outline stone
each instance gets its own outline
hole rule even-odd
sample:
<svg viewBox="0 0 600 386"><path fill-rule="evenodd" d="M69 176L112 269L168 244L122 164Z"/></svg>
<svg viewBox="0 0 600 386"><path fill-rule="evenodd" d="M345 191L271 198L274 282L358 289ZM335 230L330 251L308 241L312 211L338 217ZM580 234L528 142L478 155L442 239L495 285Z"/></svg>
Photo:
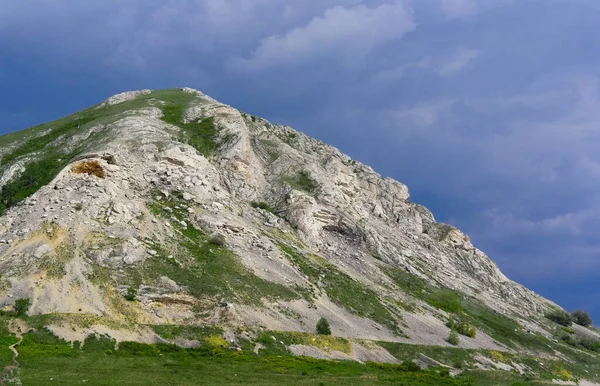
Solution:
<svg viewBox="0 0 600 386"><path fill-rule="evenodd" d="M0 294L0 303L8 296L33 298L37 313L70 312L65 305L81 303L94 315L108 315L112 306L89 288L97 288L88 278L93 263L108 269L117 284L132 282L131 272L162 250L178 254L167 262L184 268L189 262L177 242L193 226L208 235L227 234L225 245L243 266L263 279L293 288L318 288L327 277L307 277L277 246L281 242L305 256L316 255L373 291L389 304L413 301L419 304L419 315L401 311L407 325L421 323L426 329L439 322L446 336L440 337L440 345L448 335L443 322L435 318L436 313L401 290L379 267L388 264L441 287L454 288L468 296L476 297L500 314L513 315L519 323L542 317L554 304L507 278L486 254L476 248L462 231L438 222L426 207L410 202L409 190L404 184L382 176L330 146L287 127L259 119L252 122L235 109L194 91L194 99L183 113L187 122L213 117L218 129L218 140L226 139L208 159L188 144L178 141L180 129L161 120L162 114L158 100L132 114L125 112L109 124L82 126L81 131L63 139L69 147L94 150L78 159L96 159L106 172L105 178L70 173L72 162L47 185L40 188L26 203L9 209L1 219L0 271L12 280L25 283L38 272L39 261L55 251L50 244L73 243L76 276L66 276L60 291L41 291L47 279L41 278L38 290L21 289ZM313 306L294 299L305 325L290 320L273 305L253 311L262 316L261 326L287 326L296 331L312 331L317 310L339 322L345 336L395 340L399 339L384 326L356 315L321 295ZM188 300L188 288L173 275L145 285L141 291L147 299L135 305L151 323L183 323L194 318L190 303L219 300L217 298ZM249 311L244 304L230 303L223 306L231 320L219 322L243 325ZM27 157L5 166L0 177L0 185L24 169ZM122 103L150 91L121 93L104 101L104 107ZM174 304L159 301L161 312L151 307L153 297L167 293L176 293ZM276 212L252 208L251 203L265 202ZM155 215L148 210L148 202L159 202L160 213ZM45 234L49 214L56 223L55 231ZM101 131L103 140L97 142L92 134ZM85 210L75 211L74 205L85 203Z"/></svg>

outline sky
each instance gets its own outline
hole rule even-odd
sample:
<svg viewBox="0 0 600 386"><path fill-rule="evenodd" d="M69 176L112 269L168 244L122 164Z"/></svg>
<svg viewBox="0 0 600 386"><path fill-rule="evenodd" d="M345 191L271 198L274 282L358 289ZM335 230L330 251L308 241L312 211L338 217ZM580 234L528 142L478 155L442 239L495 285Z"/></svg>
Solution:
<svg viewBox="0 0 600 386"><path fill-rule="evenodd" d="M109 0L100 1L56 0L43 2L0 0L0 134L16 131L81 110L121 91L190 86L241 110L294 128L331 144L379 172L407 184L413 201L429 206L437 220L455 225L470 236L475 246L487 253L508 277L559 303L568 310L583 309L600 323L600 73L599 2L595 0Z"/></svg>

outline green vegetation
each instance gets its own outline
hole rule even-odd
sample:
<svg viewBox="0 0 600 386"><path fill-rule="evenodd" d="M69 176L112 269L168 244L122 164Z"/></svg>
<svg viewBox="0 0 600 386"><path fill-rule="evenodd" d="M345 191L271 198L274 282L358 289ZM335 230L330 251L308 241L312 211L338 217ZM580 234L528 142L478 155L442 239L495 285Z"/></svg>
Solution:
<svg viewBox="0 0 600 386"><path fill-rule="evenodd" d="M458 345L459 343L459 335L457 331L453 329L450 332L449 336L447 339L448 343L452 344L453 345Z"/></svg>
<svg viewBox="0 0 600 386"><path fill-rule="evenodd" d="M446 324L446 326L452 330L455 330L458 334L466 336L473 338L476 336L476 327L470 325L464 316L463 318L454 316L450 318Z"/></svg>
<svg viewBox="0 0 600 386"><path fill-rule="evenodd" d="M179 338L193 340L193 339L202 340L209 337L215 336L219 336L223 334L223 329L216 326L181 325L153 325L152 328L156 334L160 335L163 339L175 339Z"/></svg>
<svg viewBox="0 0 600 386"><path fill-rule="evenodd" d="M159 384L196 385L200 379L203 384L243 384L278 385L285 384L318 385L325 384L388 385L472 385L472 379L461 376L454 378L437 369L421 370L413 363L407 361L397 365L370 362L366 364L350 361L329 361L303 357L296 357L281 349L280 342L287 344L311 344L319 348L350 352L349 343L343 339L309 334L265 332L257 339L265 345L258 355L253 352L253 344L249 341L242 341L242 351L233 349L222 337L219 329L207 327L155 326L155 331L163 336L197 339L201 342L198 348L186 349L170 344L144 344L133 342L121 342L116 348L115 341L104 336L100 337L90 336L81 345L77 342L73 345L58 338L45 328L39 328L24 335L22 343L18 347L20 368L18 374L21 384L50 385L57 384L66 385L86 383L91 385L102 384L119 384L136 385ZM8 318L0 315L0 363L4 365L11 363L12 353L7 347L18 340L7 331Z"/></svg>
<svg viewBox="0 0 600 386"><path fill-rule="evenodd" d="M25 165L25 169L17 176L2 186L0 190L0 216L7 209L22 201L37 191L38 189L47 184L65 167L76 152L67 155L63 155L53 151L41 158L30 162Z"/></svg>
<svg viewBox="0 0 600 386"><path fill-rule="evenodd" d="M545 315L546 318L555 322L559 324L567 327L571 326L572 322L571 315L564 311L560 310L555 310L547 313Z"/></svg>
<svg viewBox="0 0 600 386"><path fill-rule="evenodd" d="M575 332L576 331L572 328L564 326L561 326L561 330L569 334L574 334Z"/></svg>
<svg viewBox="0 0 600 386"><path fill-rule="evenodd" d="M226 247L226 239L224 235L220 234L214 234L209 237L207 241L210 244L217 247Z"/></svg>
<svg viewBox="0 0 600 386"><path fill-rule="evenodd" d="M183 349L170 345L149 345L121 343L118 350L111 349L102 342L86 342L82 350L64 345L64 352L31 354L20 358L21 368L20 374L23 384L49 385L58 383L62 385L80 384L84 381L90 384L120 384L135 385L164 384L195 385L200 381L204 384L241 384L280 385L284 384L317 385L351 384L356 385L396 385L401 384L414 386L437 385L472 385L471 379L462 377L454 378L434 370L417 370L409 364L395 365L370 363L365 365L349 361L338 362L288 356L262 356L225 350L213 352L205 349Z"/></svg>
<svg viewBox="0 0 600 386"><path fill-rule="evenodd" d="M583 326L587 326L585 327L592 325L593 322L591 318L588 313L581 310L576 310L571 313L571 318L573 322L577 324Z"/></svg>
<svg viewBox="0 0 600 386"><path fill-rule="evenodd" d="M268 203L264 202L253 202L255 201L251 202L251 206L254 208L257 208L262 209L271 213L275 212L274 211L274 207L273 209Z"/></svg>
<svg viewBox="0 0 600 386"><path fill-rule="evenodd" d="M200 297L205 296L219 297L224 301L235 300L245 304L260 304L262 298L294 299L303 296L290 288L260 278L243 266L237 257L225 246L225 238L221 235L210 236L188 223L185 227L180 223L188 217L185 203L178 192L172 192L168 199L148 203L149 210L156 215L168 218L175 217L178 221L172 221L172 225L177 234L172 244L178 247L174 250L166 250L158 245L151 244L148 246L157 251L156 255L145 261L142 269L132 273L141 275L140 281L151 282L156 281L162 276L169 277L180 285L185 286L191 295ZM167 207L169 212L165 211Z"/></svg>
<svg viewBox="0 0 600 386"><path fill-rule="evenodd" d="M249 384L274 385L296 383L305 385L336 384L376 385L381 384L426 385L539 385L552 379L575 380L579 377L596 380L598 357L576 351L563 351L569 359L557 361L502 352L434 346L423 346L390 342L378 342L402 363L397 365L368 362L364 364L347 361L329 361L292 356L287 348L291 345L306 345L329 351L352 352L351 343L345 339L331 336L296 332L250 331L246 338L239 337L239 348L223 339L223 330L216 326L179 326L169 325L151 326L157 334L166 339L187 339L200 341L199 348L186 349L170 344L144 344L133 342L122 342L116 348L115 341L106 337L89 336L82 345L77 342L73 345L58 338L42 326L60 320L50 315L39 315L35 317L24 317L28 324L37 329L24 335L23 342L18 346L20 369L18 373L22 384L80 384L84 381L90 384L197 384L199 379L205 384ZM501 364L521 363L528 367L525 375L504 371L481 371L473 368L474 358L481 355ZM0 314L0 364L10 364L12 355L8 346L16 342L16 337L8 332L9 316ZM413 363L422 354L447 365L464 370L463 376L449 377L447 368L420 369ZM255 354L256 343L261 343L262 348Z"/></svg>
<svg viewBox="0 0 600 386"><path fill-rule="evenodd" d="M20 298L15 301L14 308L14 312L15 316L20 317L25 316L27 313L31 304L30 299L28 298Z"/></svg>
<svg viewBox="0 0 600 386"><path fill-rule="evenodd" d="M375 292L371 290L363 284L353 279L346 274L340 271L332 264L320 257L311 255L305 256L291 247L282 243L278 243L279 247L288 257L292 263L297 266L302 273L310 278L312 283L317 283L318 288L324 290L330 299L334 302L361 316L366 317L389 327L392 331L399 332L396 321L396 317L383 305Z"/></svg>
<svg viewBox="0 0 600 386"><path fill-rule="evenodd" d="M86 148L80 144L70 145L69 140L73 135L94 125L109 124L121 118L129 111L154 106L162 108L165 122L174 124L181 128L186 141L207 157L215 148L214 137L216 130L212 119L206 119L200 122L183 123L183 112L194 99L201 100L195 95L177 89L155 91L116 105L93 106L80 112L52 122L0 137L0 148L10 149L0 157L0 169L4 169L15 162L26 157L33 157L24 164L24 171L2 187L0 191L0 214L36 192L40 187L50 183L53 178L78 155ZM91 134L96 138L103 134Z"/></svg>
<svg viewBox="0 0 600 386"><path fill-rule="evenodd" d="M399 287L408 293L418 298L423 300L432 306L450 313L460 313L463 309L460 295L456 292L448 289L435 287L427 281L400 268L391 266L387 266L382 269Z"/></svg>
<svg viewBox="0 0 600 386"><path fill-rule="evenodd" d="M311 178L309 173L305 171L300 171L293 175L287 175L282 177L282 180L288 184L294 189L304 191L310 194L315 194L319 187L318 183L313 179Z"/></svg>
<svg viewBox="0 0 600 386"><path fill-rule="evenodd" d="M298 332L276 331L263 331L255 341L262 344L266 352L278 355L285 354L289 354L288 347L292 345L305 345L314 347L327 352L333 350L349 354L351 353L352 349L351 343L346 339L324 334L315 334Z"/></svg>
<svg viewBox="0 0 600 386"><path fill-rule="evenodd" d="M553 379L572 379L583 378L598 381L597 368L598 356L571 350L560 350L569 358L568 360L560 359L553 360L525 354L516 354L491 350L473 349L464 349L456 347L426 346L389 342L379 342L378 344L387 350L400 361L416 361L422 354L446 365L463 370L463 375L472 379L474 385L486 386L491 385L542 385ZM525 365L525 374L521 375L513 371L511 372L498 370L490 371L483 371L473 368L477 356L483 356L495 362L510 365L514 363Z"/></svg>
<svg viewBox="0 0 600 386"><path fill-rule="evenodd" d="M137 292L135 288L131 286L129 286L125 295L124 296L126 300L131 301L135 301L137 296Z"/></svg>
<svg viewBox="0 0 600 386"><path fill-rule="evenodd" d="M331 335L331 332L330 325L327 319L323 318L320 318L316 325L316 330L317 334L324 335Z"/></svg>
<svg viewBox="0 0 600 386"><path fill-rule="evenodd" d="M400 268L388 266L382 266L383 271L403 290L435 307L454 314L470 326L479 330L483 331L495 339L513 348L526 347L546 352L552 352L548 345L552 342L539 333L533 334L528 333L515 321L509 317L494 311L484 305L477 299L467 297L455 291L448 289L441 289L414 275Z"/></svg>
<svg viewBox="0 0 600 386"><path fill-rule="evenodd" d="M440 289L433 292L426 300L432 306L450 313L457 313L462 312L463 308L459 294L453 291L445 289Z"/></svg>

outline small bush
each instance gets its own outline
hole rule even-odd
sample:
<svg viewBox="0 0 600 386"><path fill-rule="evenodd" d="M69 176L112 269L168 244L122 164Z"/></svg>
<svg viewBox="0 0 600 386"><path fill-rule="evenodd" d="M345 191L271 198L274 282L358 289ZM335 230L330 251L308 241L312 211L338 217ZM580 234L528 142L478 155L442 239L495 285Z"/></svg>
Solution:
<svg viewBox="0 0 600 386"><path fill-rule="evenodd" d="M577 324L583 326L587 326L585 327L592 325L593 322L591 318L588 313L581 310L576 310L571 313L571 318L573 322Z"/></svg>
<svg viewBox="0 0 600 386"><path fill-rule="evenodd" d="M126 293L124 296L126 300L131 301L135 301L137 296L137 291L131 286L129 287L128 288Z"/></svg>
<svg viewBox="0 0 600 386"><path fill-rule="evenodd" d="M401 365L401 369L404 371L413 372L417 372L421 370L421 368L415 362L408 360L404 360Z"/></svg>
<svg viewBox="0 0 600 386"><path fill-rule="evenodd" d="M208 243L215 246L220 247L225 247L226 245L226 239L224 235L220 234L214 234L208 239Z"/></svg>
<svg viewBox="0 0 600 386"><path fill-rule="evenodd" d="M29 298L20 298L15 301L14 308L14 315L18 317L25 316L27 313L31 304Z"/></svg>
<svg viewBox="0 0 600 386"><path fill-rule="evenodd" d="M582 347L589 350L598 352L600 349L600 341L590 338L584 338L579 341L579 342Z"/></svg>
<svg viewBox="0 0 600 386"><path fill-rule="evenodd" d="M266 202L262 202L252 202L251 205L253 208L257 208L262 209L269 212L273 213L274 209L268 204Z"/></svg>
<svg viewBox="0 0 600 386"><path fill-rule="evenodd" d="M452 331L451 329L449 336L447 340L447 342L453 345L458 345L459 343L459 335L457 331L453 329Z"/></svg>
<svg viewBox="0 0 600 386"><path fill-rule="evenodd" d="M555 322L559 324L567 327L571 326L572 322L571 315L564 311L560 310L557 310L549 312L545 315L546 318Z"/></svg>
<svg viewBox="0 0 600 386"><path fill-rule="evenodd" d="M330 325L327 319L323 318L322 318L317 322L316 329L317 333L321 335L331 335L331 332Z"/></svg>
<svg viewBox="0 0 600 386"><path fill-rule="evenodd" d="M304 191L308 193L312 194L316 193L319 188L319 184L315 180L311 178L310 174L306 171L299 171L296 175L290 176L284 176L283 181L287 183L294 189Z"/></svg>
<svg viewBox="0 0 600 386"><path fill-rule="evenodd" d="M477 331L475 327L471 327L468 331L468 333L466 335L472 338L475 338L476 336Z"/></svg>
<svg viewBox="0 0 600 386"><path fill-rule="evenodd" d="M567 344L572 346L575 347L577 346L577 342L576 338L572 335L563 335L562 337L561 335L561 340Z"/></svg>

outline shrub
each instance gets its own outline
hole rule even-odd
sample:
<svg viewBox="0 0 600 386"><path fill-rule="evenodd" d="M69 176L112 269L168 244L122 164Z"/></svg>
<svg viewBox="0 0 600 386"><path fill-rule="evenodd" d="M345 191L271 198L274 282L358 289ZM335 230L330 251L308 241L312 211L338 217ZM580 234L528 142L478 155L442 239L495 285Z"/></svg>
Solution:
<svg viewBox="0 0 600 386"><path fill-rule="evenodd" d="M124 296L126 300L130 301L134 301L136 300L137 292L131 285L130 288L129 286L126 293Z"/></svg>
<svg viewBox="0 0 600 386"><path fill-rule="evenodd" d="M471 327L468 332L467 335L468 336L472 338L475 338L476 337L476 333L477 331L475 327Z"/></svg>
<svg viewBox="0 0 600 386"><path fill-rule="evenodd" d="M27 313L31 303L29 298L20 298L15 301L14 308L14 314L18 317L25 316Z"/></svg>
<svg viewBox="0 0 600 386"><path fill-rule="evenodd" d="M262 202L252 202L251 205L253 208L257 208L262 209L269 212L273 213L274 209L268 204L266 202Z"/></svg>
<svg viewBox="0 0 600 386"><path fill-rule="evenodd" d="M598 351L600 348L600 341L590 338L584 338L579 341L580 345L589 350L594 351Z"/></svg>
<svg viewBox="0 0 600 386"><path fill-rule="evenodd" d="M293 189L298 190L304 191L308 193L312 194L316 193L319 188L319 184L313 179L307 171L301 171L296 174L291 176L282 176L283 181L289 184Z"/></svg>
<svg viewBox="0 0 600 386"><path fill-rule="evenodd" d="M562 335L561 338L561 340L567 344L568 344L575 347L577 346L577 342L576 338L572 335Z"/></svg>
<svg viewBox="0 0 600 386"><path fill-rule="evenodd" d="M575 332L576 331L572 328L563 326L560 328L565 332L569 334L574 334Z"/></svg>
<svg viewBox="0 0 600 386"><path fill-rule="evenodd" d="M327 319L324 318L320 318L316 325L316 330L318 334L323 335L331 335L331 332L330 325Z"/></svg>
<svg viewBox="0 0 600 386"><path fill-rule="evenodd" d="M450 332L447 342L453 345L458 345L459 341L459 335L457 331L453 329Z"/></svg>
<svg viewBox="0 0 600 386"><path fill-rule="evenodd" d="M592 320L588 313L581 310L576 310L571 313L571 318L573 322L577 324L583 326L587 326L585 327L592 325Z"/></svg>
<svg viewBox="0 0 600 386"><path fill-rule="evenodd" d="M473 338L476 336L476 327L472 326L463 318L452 317L447 321L446 326L452 330L456 331L458 334L466 336Z"/></svg>
<svg viewBox="0 0 600 386"><path fill-rule="evenodd" d="M572 323L571 315L564 311L560 310L556 310L546 313L545 316L546 318L564 326L569 327Z"/></svg>
<svg viewBox="0 0 600 386"><path fill-rule="evenodd" d="M406 360L402 362L401 367L403 371L413 372L417 372L421 370L421 368L415 362L408 360Z"/></svg>
<svg viewBox="0 0 600 386"><path fill-rule="evenodd" d="M226 239L224 235L220 234L214 234L208 239L208 243L215 246L220 247L225 247L226 245Z"/></svg>

